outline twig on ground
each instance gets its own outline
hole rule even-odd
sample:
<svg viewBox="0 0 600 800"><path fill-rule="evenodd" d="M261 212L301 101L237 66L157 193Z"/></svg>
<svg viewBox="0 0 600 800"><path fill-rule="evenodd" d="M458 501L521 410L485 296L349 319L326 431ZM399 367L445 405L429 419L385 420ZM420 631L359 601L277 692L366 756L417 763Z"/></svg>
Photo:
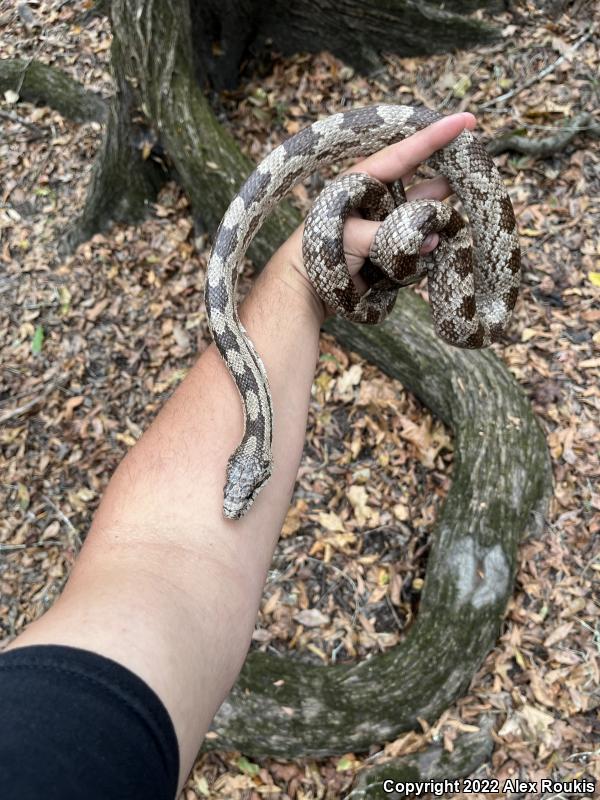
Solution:
<svg viewBox="0 0 600 800"><path fill-rule="evenodd" d="M35 54L26 59L21 72L18 85L17 84L16 92L20 95L22 89L26 74L27 70L31 64L34 60L37 54L41 50L41 45L38 45L37 49Z"/></svg>
<svg viewBox="0 0 600 800"><path fill-rule="evenodd" d="M0 544L0 552L12 552L27 549L40 548L44 548L52 546L64 546L62 541L54 540L46 540L44 541L40 540L30 544Z"/></svg>
<svg viewBox="0 0 600 800"><path fill-rule="evenodd" d="M46 495L42 495L44 501L48 503L62 522L67 526L72 538L78 549L81 548L82 544L81 538L77 529L63 511L55 504L51 498Z"/></svg>
<svg viewBox="0 0 600 800"><path fill-rule="evenodd" d="M571 55L595 33L595 26L592 26L589 30L574 43L571 47L551 64L544 68L536 75L527 80L524 84L486 102L481 105L479 109L486 109L512 98L516 96L526 89L538 82L550 74Z"/></svg>
<svg viewBox="0 0 600 800"><path fill-rule="evenodd" d="M5 413L0 414L0 426L11 419L26 413L36 406L55 388L56 384L54 382L45 387L41 394L36 396L26 403L4 412Z"/></svg>
<svg viewBox="0 0 600 800"><path fill-rule="evenodd" d="M404 632L404 627L396 611L389 595L386 594L385 598L390 611L394 619L399 632Z"/></svg>
<svg viewBox="0 0 600 800"><path fill-rule="evenodd" d="M43 130L34 124L22 119L14 113L2 110L0 110L0 118L3 118L21 125L31 130L35 133L37 137L42 138L45 134Z"/></svg>

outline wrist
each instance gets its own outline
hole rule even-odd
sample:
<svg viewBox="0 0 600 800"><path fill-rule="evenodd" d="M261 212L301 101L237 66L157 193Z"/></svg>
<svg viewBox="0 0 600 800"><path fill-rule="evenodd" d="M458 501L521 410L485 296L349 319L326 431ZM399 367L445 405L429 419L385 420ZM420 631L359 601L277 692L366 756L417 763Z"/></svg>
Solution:
<svg viewBox="0 0 600 800"><path fill-rule="evenodd" d="M290 299L290 303L304 313L307 313L316 326L320 327L329 315L328 309L317 293L304 268L301 243L303 226L300 226L276 252L265 268L263 274L271 276L284 286Z"/></svg>

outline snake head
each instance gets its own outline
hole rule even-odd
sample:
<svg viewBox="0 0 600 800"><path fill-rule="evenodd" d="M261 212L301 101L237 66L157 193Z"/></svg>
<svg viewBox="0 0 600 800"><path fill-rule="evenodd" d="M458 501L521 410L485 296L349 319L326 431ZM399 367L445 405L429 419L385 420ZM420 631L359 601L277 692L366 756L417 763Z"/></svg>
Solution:
<svg viewBox="0 0 600 800"><path fill-rule="evenodd" d="M238 519L244 516L250 508L261 490L271 476L272 470L272 461L256 455L248 456L237 450L228 461L224 491L223 514L230 519Z"/></svg>

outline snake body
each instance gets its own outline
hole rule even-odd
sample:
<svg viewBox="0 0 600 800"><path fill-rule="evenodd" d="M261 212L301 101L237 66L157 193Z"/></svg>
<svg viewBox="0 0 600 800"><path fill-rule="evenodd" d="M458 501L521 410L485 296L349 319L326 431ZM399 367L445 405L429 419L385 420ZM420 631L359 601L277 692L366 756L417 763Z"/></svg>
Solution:
<svg viewBox="0 0 600 800"><path fill-rule="evenodd" d="M496 167L479 142L465 130L426 162L446 177L469 217L471 237L459 214L447 204L430 201L403 202L401 186L386 198L387 188L367 176L342 178L322 194L306 221L303 248L307 270L322 298L338 313L360 322L376 323L391 310L399 286L414 282L426 273L436 332L449 343L462 347L483 347L498 339L504 331L517 298L520 280L520 255L513 207ZM269 211L298 182L310 176L318 168L345 157L367 156L390 144L406 138L442 117L429 109L395 105L377 105L339 113L313 123L277 147L254 170L231 203L218 227L207 269L205 296L210 329L219 351L239 391L244 411L245 429L242 441L228 460L222 513L235 520L247 512L272 472L272 402L265 368L239 319L234 301L237 276L247 249ZM356 294L332 229L342 230L344 215L355 206L370 209L374 219L388 215L375 237L365 272L370 289L362 298ZM425 234L433 230L440 231L440 243L430 258L417 257Z"/></svg>

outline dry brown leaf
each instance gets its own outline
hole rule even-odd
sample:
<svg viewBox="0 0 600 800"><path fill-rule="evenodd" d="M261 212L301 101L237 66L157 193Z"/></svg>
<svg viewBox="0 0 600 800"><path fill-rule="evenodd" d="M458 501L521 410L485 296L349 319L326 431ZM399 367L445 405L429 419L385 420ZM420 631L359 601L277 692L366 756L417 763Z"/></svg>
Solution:
<svg viewBox="0 0 600 800"><path fill-rule="evenodd" d="M543 641L544 647L548 648L560 641L564 639L573 628L574 624L573 620L557 626Z"/></svg>
<svg viewBox="0 0 600 800"><path fill-rule="evenodd" d="M306 627L318 627L324 625L328 625L330 622L330 617L317 609L313 608L300 611L293 615L293 618L302 625Z"/></svg>

